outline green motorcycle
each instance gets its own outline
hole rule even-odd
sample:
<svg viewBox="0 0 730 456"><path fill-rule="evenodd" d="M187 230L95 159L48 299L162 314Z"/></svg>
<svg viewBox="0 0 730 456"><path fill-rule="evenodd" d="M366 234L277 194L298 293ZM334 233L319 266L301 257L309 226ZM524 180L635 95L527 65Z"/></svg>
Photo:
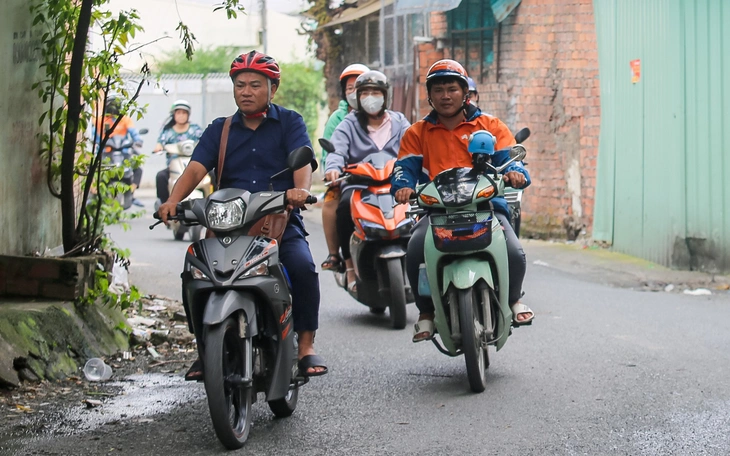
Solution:
<svg viewBox="0 0 730 456"><path fill-rule="evenodd" d="M495 346L498 351L504 346L512 329L512 314L508 300L509 281L507 245L503 231L490 202L495 197L504 196L505 183L501 174L509 164L525 159L526 149L520 143L508 150L510 159L498 168L491 164L491 156L502 151L472 154L473 168L454 168L441 172L430 182L416 187L416 198L419 209L414 213L429 217L430 226L426 234L424 247L425 263L420 265L418 289L421 296L431 295L435 309L434 325L441 342L431 339L441 352L450 356L464 355L468 380L473 392L483 392L486 387L486 370L489 365L488 346ZM521 139L529 135L529 129L517 134Z"/></svg>

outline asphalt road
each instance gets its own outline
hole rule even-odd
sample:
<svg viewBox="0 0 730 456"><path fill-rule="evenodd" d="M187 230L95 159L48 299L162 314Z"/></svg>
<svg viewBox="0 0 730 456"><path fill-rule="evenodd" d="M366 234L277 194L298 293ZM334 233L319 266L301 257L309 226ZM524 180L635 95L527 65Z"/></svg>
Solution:
<svg viewBox="0 0 730 456"><path fill-rule="evenodd" d="M531 264L529 247L525 301L538 313L533 327L517 329L503 350L492 354L488 388L482 395L469 392L463 358L448 358L426 343L415 345L410 342L411 330L391 330L387 316L374 316L336 287L331 274L321 274L322 302L317 348L329 363L330 375L313 380L302 389L298 409L290 419L274 419L263 401L255 405L255 422L245 448L233 454L328 455L418 454L425 455L725 455L730 454L730 354L730 296L699 297L665 293L651 293L608 287L575 275ZM210 424L203 386L182 382L178 375L137 377L126 394L93 411L73 412L60 417L57 431L20 442L13 454L73 455L203 455L224 453ZM113 237L119 244L132 250L132 280L145 292L180 298L179 275L186 243L172 241L172 234L164 228L149 232L150 215L133 222L130 232L114 231ZM317 264L326 256L320 226L309 220L310 242ZM416 321L416 308L409 306L409 321Z"/></svg>

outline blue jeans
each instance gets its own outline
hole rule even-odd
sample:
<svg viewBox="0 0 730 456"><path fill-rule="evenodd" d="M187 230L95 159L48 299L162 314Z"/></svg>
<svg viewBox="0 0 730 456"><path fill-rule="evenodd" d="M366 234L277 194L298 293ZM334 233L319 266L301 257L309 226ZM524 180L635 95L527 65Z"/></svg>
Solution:
<svg viewBox="0 0 730 456"><path fill-rule="evenodd" d="M306 232L296 221L292 220L285 230L279 250L279 257L281 262L285 267L292 286L292 311L294 331L313 331L318 329L318 319L320 300L320 291L318 275L306 237ZM298 217L294 213L291 217Z"/></svg>

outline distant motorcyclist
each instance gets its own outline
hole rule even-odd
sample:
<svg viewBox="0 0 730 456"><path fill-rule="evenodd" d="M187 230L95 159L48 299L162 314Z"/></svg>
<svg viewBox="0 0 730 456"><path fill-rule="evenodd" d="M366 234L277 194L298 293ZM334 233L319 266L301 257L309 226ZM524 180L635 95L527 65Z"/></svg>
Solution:
<svg viewBox="0 0 730 456"><path fill-rule="evenodd" d="M388 109L392 95L387 77L381 72L371 70L360 75L357 79L355 85L356 90L357 110L348 114L335 130L331 138L336 152L327 155L325 166L326 181L333 181L338 178L347 164L359 163L372 153L385 152L397 157L401 139L410 124L403 114ZM342 191L336 213L337 234L341 244L342 256L346 264L348 290L355 293L356 278L349 248L349 240L355 228L351 217L350 204L352 188L345 187Z"/></svg>
<svg viewBox="0 0 730 456"><path fill-rule="evenodd" d="M102 139L102 133L109 131L120 116L122 105L122 101L118 98L114 96L109 96L106 101L104 115L102 119L96 122L94 134L98 142ZM139 154L136 148L143 146L143 140L135 126L134 121L126 115L122 115L121 118L109 137L122 136L129 136L134 142L134 147L128 152L130 156ZM140 185L143 171L141 167L133 168L133 174L131 186L131 191L133 195L135 191ZM144 207L143 203L134 197L132 203L137 206Z"/></svg>
<svg viewBox="0 0 730 456"><path fill-rule="evenodd" d="M340 75L341 94L342 98L336 111L329 117L322 137L329 140L337 127L352 110L357 109L357 99L355 84L358 76L370 70L363 64L356 63L347 66ZM340 188L336 186L330 186L325 193L322 214L323 229L329 253L328 257L321 265L322 270L340 270L342 266L342 261L339 254L339 242L336 227L336 212L340 196ZM324 169L327 151L322 150L322 168Z"/></svg>
<svg viewBox="0 0 730 456"><path fill-rule="evenodd" d="M179 99L174 102L170 110L170 115L168 120L161 131L154 149L152 153L160 153L164 150L164 146L170 144L175 144L183 141L190 140L197 142L203 134L203 130L198 124L190 123L191 105L185 100ZM157 197L160 203L166 202L169 197L169 192L168 183L170 176L169 168L170 162L176 157L171 154L167 154L166 167L157 173L156 178L156 189Z"/></svg>
<svg viewBox="0 0 730 456"><path fill-rule="evenodd" d="M467 74L462 65L452 60L446 59L435 62L429 70L426 79L428 99L433 111L422 120L414 124L404 135L391 182L391 191L399 203L406 203L415 196L415 188L418 183L428 182L442 171L457 167L472 167L472 158L468 150L468 137L476 131L487 130L496 142L494 149L501 150L517 144L508 127L500 119L485 114L469 102ZM534 312L520 301L526 266L524 251L509 222L509 212L504 197L497 197L491 200L496 216L503 228L507 244L509 263L509 300L515 325L526 324L534 318ZM417 284L419 265L424 262L424 241L429 218L424 216L413 229L407 252L407 272L410 283ZM434 333L434 306L430 296L418 296L418 287L413 286L420 315L414 330L413 343L431 339ZM519 163L513 163L504 170L504 181L514 188L524 188L530 184L529 172ZM493 165L498 166L510 159L507 153L493 155Z"/></svg>
<svg viewBox="0 0 730 456"><path fill-rule="evenodd" d="M478 108L479 96L477 86L475 82L471 77L467 77L468 85L468 98L471 104Z"/></svg>

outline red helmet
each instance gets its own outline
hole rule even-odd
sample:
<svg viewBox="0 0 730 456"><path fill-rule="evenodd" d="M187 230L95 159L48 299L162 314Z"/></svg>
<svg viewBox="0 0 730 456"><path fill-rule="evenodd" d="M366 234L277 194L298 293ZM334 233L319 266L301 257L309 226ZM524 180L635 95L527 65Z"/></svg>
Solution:
<svg viewBox="0 0 730 456"><path fill-rule="evenodd" d="M233 78L239 73L244 71L255 72L263 75L271 80L273 85L278 85L280 81L280 69L278 64L274 58L254 50L249 53L240 55L233 60L229 73L230 77Z"/></svg>
<svg viewBox="0 0 730 456"><path fill-rule="evenodd" d="M467 72L462 65L455 61L450 59L443 59L434 63L429 69L426 77L427 89L429 90L434 80L441 78L456 78L465 90L468 90L469 85Z"/></svg>

